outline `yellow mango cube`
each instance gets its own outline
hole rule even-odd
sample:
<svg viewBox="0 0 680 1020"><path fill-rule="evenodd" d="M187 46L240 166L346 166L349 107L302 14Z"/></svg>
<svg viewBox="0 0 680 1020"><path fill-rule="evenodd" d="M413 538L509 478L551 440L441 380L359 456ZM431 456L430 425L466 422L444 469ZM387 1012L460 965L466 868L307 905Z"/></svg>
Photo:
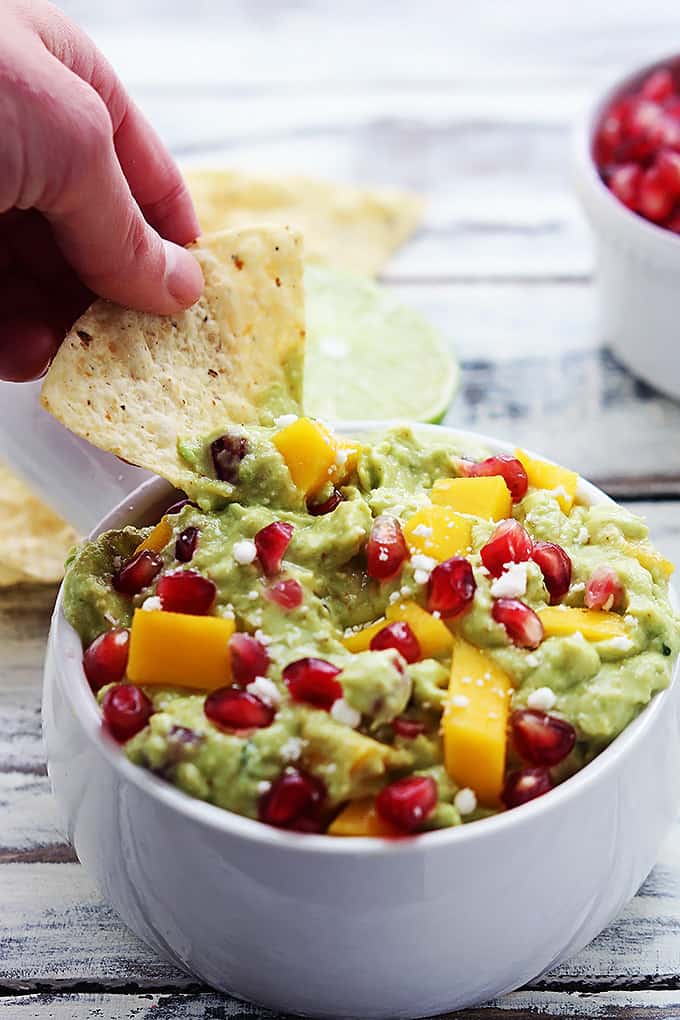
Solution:
<svg viewBox="0 0 680 1020"><path fill-rule="evenodd" d="M504 781L507 738L507 724L512 688L510 677L484 652L460 638L455 638L449 686L443 720L444 757L447 772L459 786L472 788L479 802L487 806L497 806Z"/></svg>
<svg viewBox="0 0 680 1020"><path fill-rule="evenodd" d="M285 460L294 483L307 496L313 494L331 479L332 471L336 465L336 448L334 439L323 425L306 417L301 417L275 434L272 441Z"/></svg>
<svg viewBox="0 0 680 1020"><path fill-rule="evenodd" d="M385 837L401 835L396 827L382 820L375 810L375 805L373 797L369 797L350 802L336 817L327 830L327 834L340 837L361 836Z"/></svg>
<svg viewBox="0 0 680 1020"><path fill-rule="evenodd" d="M413 601L407 602L397 602L388 606L386 612L387 621L391 622L399 620L408 623L418 641L423 658L439 657L449 653L453 645L453 635L444 622L437 618Z"/></svg>
<svg viewBox="0 0 680 1020"><path fill-rule="evenodd" d="M411 552L422 553L441 562L452 557L467 553L471 546L472 521L446 506L429 505L422 508L409 518L403 528L405 538Z"/></svg>
<svg viewBox="0 0 680 1020"><path fill-rule="evenodd" d="M512 502L511 494L502 476L490 476L488 477L473 477L443 478L436 480L431 492L432 503L436 505L448 506L461 513L473 515L488 520L500 521L511 516Z"/></svg>
<svg viewBox="0 0 680 1020"><path fill-rule="evenodd" d="M577 473L557 465L531 457L524 451L517 449L515 455L525 468L530 486L553 491L564 513L569 513L574 503L579 477Z"/></svg>
<svg viewBox="0 0 680 1020"><path fill-rule="evenodd" d="M172 537L173 533L173 529L165 517L162 517L148 537L139 544L132 555L136 555L145 550L149 550L159 553L168 543Z"/></svg>
<svg viewBox="0 0 680 1020"><path fill-rule="evenodd" d="M360 444L351 441L342 437L334 437L335 461L331 468L331 481L338 486L345 485L356 469L359 455L361 448Z"/></svg>
<svg viewBox="0 0 680 1020"><path fill-rule="evenodd" d="M615 613L576 607L550 607L537 612L543 625L545 637L559 637L568 636L580 632L587 641L601 641L626 636L626 628L623 618Z"/></svg>
<svg viewBox="0 0 680 1020"><path fill-rule="evenodd" d="M234 620L217 617L137 609L132 620L127 674L130 681L137 684L187 687L208 691L227 685L231 678L229 640L235 630Z"/></svg>
<svg viewBox="0 0 680 1020"><path fill-rule="evenodd" d="M665 558L656 550L652 547L646 544L627 542L625 545L625 551L630 555L634 556L642 566L653 574L658 572L668 579L673 574L675 567L673 563Z"/></svg>

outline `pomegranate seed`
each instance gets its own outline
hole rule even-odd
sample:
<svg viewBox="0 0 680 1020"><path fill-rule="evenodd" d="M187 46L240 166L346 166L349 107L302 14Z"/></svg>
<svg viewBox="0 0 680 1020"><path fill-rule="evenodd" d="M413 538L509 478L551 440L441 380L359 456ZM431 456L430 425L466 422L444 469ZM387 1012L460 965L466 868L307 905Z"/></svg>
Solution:
<svg viewBox="0 0 680 1020"><path fill-rule="evenodd" d="M129 639L129 631L124 628L116 628L98 636L87 648L83 657L83 665L85 673L91 688L95 693L107 684L119 682L123 678L127 666Z"/></svg>
<svg viewBox="0 0 680 1020"><path fill-rule="evenodd" d="M571 583L572 569L572 562L569 556L563 548L557 544L549 542L536 542L533 547L530 558L540 567L550 598L550 603L555 604L561 600L568 591Z"/></svg>
<svg viewBox="0 0 680 1020"><path fill-rule="evenodd" d="M209 720L219 728L229 730L248 730L267 727L272 723L275 715L275 709L254 695L242 690L231 687L224 687L212 691L206 698L204 704L204 713Z"/></svg>
<svg viewBox="0 0 680 1020"><path fill-rule="evenodd" d="M290 542L294 531L294 525L280 521L274 521L257 532L254 538L257 555L265 575L272 576L279 572L283 557Z"/></svg>
<svg viewBox="0 0 680 1020"><path fill-rule="evenodd" d="M185 506L189 505L198 509L198 505L187 497L183 497L166 510L164 516L174 515L179 513Z"/></svg>
<svg viewBox="0 0 680 1020"><path fill-rule="evenodd" d="M307 507L308 512L313 516L321 516L331 513L345 498L338 488L334 488L330 496L324 501L320 503L308 502Z"/></svg>
<svg viewBox="0 0 680 1020"><path fill-rule="evenodd" d="M587 608L606 611L620 610L625 607L626 597L625 589L616 571L607 565L599 565L592 573L586 585L584 601Z"/></svg>
<svg viewBox="0 0 680 1020"><path fill-rule="evenodd" d="M647 77L642 86L641 91L642 96L655 102L662 102L668 98L673 94L674 88L673 78L669 70L662 68L653 72Z"/></svg>
<svg viewBox="0 0 680 1020"><path fill-rule="evenodd" d="M657 167L652 167L644 172L640 186L639 201L639 211L648 219L654 222L659 223L668 217L673 209L674 197L667 187L662 175Z"/></svg>
<svg viewBox="0 0 680 1020"><path fill-rule="evenodd" d="M666 114L655 130L657 149L662 148L675 151L680 150L680 124L678 120Z"/></svg>
<svg viewBox="0 0 680 1020"><path fill-rule="evenodd" d="M492 616L495 621L503 625L510 640L517 646L530 649L537 649L543 638L544 630L540 618L529 606L517 599L507 598L501 598L494 601L492 608Z"/></svg>
<svg viewBox="0 0 680 1020"><path fill-rule="evenodd" d="M474 597L476 583L470 563L463 557L453 557L437 565L429 576L427 606L430 613L438 612L442 618L455 617L467 609Z"/></svg>
<svg viewBox="0 0 680 1020"><path fill-rule="evenodd" d="M499 455L490 457L478 463L472 463L464 462L462 468L463 472L467 477L502 476L511 494L513 502L520 501L526 494L528 487L528 477L525 469L518 459L508 455Z"/></svg>
<svg viewBox="0 0 680 1020"><path fill-rule="evenodd" d="M638 204L639 189L642 177L642 169L636 164L626 164L616 168L612 173L609 179L609 187L617 198L626 206L631 209L635 209Z"/></svg>
<svg viewBox="0 0 680 1020"><path fill-rule="evenodd" d="M139 687L131 684L121 683L109 689L104 696L102 703L102 712L104 720L109 730L115 739L121 743L125 742L145 727L149 718L153 712L153 707L151 702Z"/></svg>
<svg viewBox="0 0 680 1020"><path fill-rule="evenodd" d="M526 761L535 766L554 766L561 762L571 753L576 741L576 731L570 723L541 711L530 709L518 709L511 715L511 729L514 746L518 754Z"/></svg>
<svg viewBox="0 0 680 1020"><path fill-rule="evenodd" d="M396 649L408 663L413 663L421 659L421 649L417 638L408 623L404 621L394 621L383 628L373 637L370 643L370 649L375 651L389 649Z"/></svg>
<svg viewBox="0 0 680 1020"><path fill-rule="evenodd" d="M175 558L181 562L189 562L193 557L196 549L198 537L198 528L191 526L185 529L179 536L175 544Z"/></svg>
<svg viewBox="0 0 680 1020"><path fill-rule="evenodd" d="M392 721L392 727L395 734L406 739L414 739L425 731L425 723L414 720L410 720L403 717L398 717Z"/></svg>
<svg viewBox="0 0 680 1020"><path fill-rule="evenodd" d="M299 831L310 831L308 824L313 826L315 813L319 810L325 796L325 789L321 781L299 770L291 770L283 773L272 785L269 791L262 796L259 805L259 817L262 822L280 828L293 828ZM317 827L311 831L318 831Z"/></svg>
<svg viewBox="0 0 680 1020"><path fill-rule="evenodd" d="M669 151L662 151L657 157L655 166L658 168L660 178L670 193L677 199L680 195L680 153Z"/></svg>
<svg viewBox="0 0 680 1020"><path fill-rule="evenodd" d="M375 802L376 813L385 821L406 832L415 832L421 829L436 806L438 798L437 786L432 777L414 775L400 779L383 788L378 795Z"/></svg>
<svg viewBox="0 0 680 1020"><path fill-rule="evenodd" d="M137 594L150 585L163 566L163 561L159 554L147 549L134 556L129 560L113 575L112 582L114 589L120 593L132 596Z"/></svg>
<svg viewBox="0 0 680 1020"><path fill-rule="evenodd" d="M284 680L294 701L311 704L320 709L330 711L334 703L343 696L343 688L337 677L341 670L325 660L309 657L292 662L285 667L282 674Z"/></svg>
<svg viewBox="0 0 680 1020"><path fill-rule="evenodd" d="M547 769L539 767L533 767L511 772L506 778L503 790L501 794L501 800L506 808L515 808L548 792L553 788L551 776Z"/></svg>
<svg viewBox="0 0 680 1020"><path fill-rule="evenodd" d="M210 446L213 463L217 478L223 481L235 484L238 480L241 462L247 454L249 447L247 439L243 436L228 433L212 441Z"/></svg>
<svg viewBox="0 0 680 1020"><path fill-rule="evenodd" d="M489 540L482 548L480 552L482 563L493 577L499 577L507 563L525 562L530 559L533 546L532 539L521 525L513 519L508 519L500 523Z"/></svg>
<svg viewBox="0 0 680 1020"><path fill-rule="evenodd" d="M214 603L217 591L215 584L209 579L192 570L187 570L168 574L161 578L157 587L157 593L160 598L163 610L170 612L198 615L204 615L208 613Z"/></svg>
<svg viewBox="0 0 680 1020"><path fill-rule="evenodd" d="M366 548L367 564L367 572L370 577L382 582L395 577L400 571L404 562L408 556L408 549L398 520L392 516L382 515L374 520Z"/></svg>
<svg viewBox="0 0 680 1020"><path fill-rule="evenodd" d="M301 586L297 580L293 579L283 579L269 586L264 593L266 598L275 603L285 610L292 610L297 608L303 603L303 591Z"/></svg>
<svg viewBox="0 0 680 1020"><path fill-rule="evenodd" d="M245 686L259 676L265 676L269 665L269 656L263 644L250 634L238 632L233 634L229 642L232 676L235 683Z"/></svg>
<svg viewBox="0 0 680 1020"><path fill-rule="evenodd" d="M680 119L680 96L673 96L664 102L664 111L667 117L670 118Z"/></svg>

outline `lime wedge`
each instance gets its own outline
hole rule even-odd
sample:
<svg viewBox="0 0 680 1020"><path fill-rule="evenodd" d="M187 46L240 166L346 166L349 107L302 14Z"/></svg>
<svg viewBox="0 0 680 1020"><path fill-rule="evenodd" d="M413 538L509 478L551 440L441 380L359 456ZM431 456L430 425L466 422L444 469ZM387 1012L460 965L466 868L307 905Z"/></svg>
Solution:
<svg viewBox="0 0 680 1020"><path fill-rule="evenodd" d="M307 345L305 368L304 409L311 415L328 419L400 419L429 422L441 420L450 404L458 383L458 366L442 337L419 313L397 302L390 292L369 280L321 267L307 266L305 270Z"/></svg>

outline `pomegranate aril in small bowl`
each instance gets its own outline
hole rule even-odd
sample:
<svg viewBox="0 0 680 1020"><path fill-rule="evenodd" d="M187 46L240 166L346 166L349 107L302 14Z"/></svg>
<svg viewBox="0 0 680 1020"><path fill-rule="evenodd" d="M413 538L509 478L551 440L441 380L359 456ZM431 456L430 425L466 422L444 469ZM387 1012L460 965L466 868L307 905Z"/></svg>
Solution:
<svg viewBox="0 0 680 1020"><path fill-rule="evenodd" d="M178 537L175 544L175 558L181 562L190 562L193 558L198 542L198 529L193 526L188 526Z"/></svg>
<svg viewBox="0 0 680 1020"><path fill-rule="evenodd" d="M265 598L274 603L285 611L291 611L300 607L303 601L303 590L299 582L293 578L287 578L275 582L269 585L264 591Z"/></svg>
<svg viewBox="0 0 680 1020"><path fill-rule="evenodd" d="M572 563L571 559L564 549L558 544L549 542L538 542L533 545L530 558L538 565L542 572L545 586L549 594L551 604L556 604L568 593L571 582L572 570Z"/></svg>
<svg viewBox="0 0 680 1020"><path fill-rule="evenodd" d="M626 600L625 589L616 571L607 565L599 565L592 573L586 584L584 596L584 600L586 608L607 611L618 611L624 608Z"/></svg>
<svg viewBox="0 0 680 1020"><path fill-rule="evenodd" d="M283 557L293 536L294 526L290 523L279 521L275 521L260 530L254 537L254 543L259 561L266 576L273 576L280 571Z"/></svg>
<svg viewBox="0 0 680 1020"><path fill-rule="evenodd" d="M302 771L290 768L274 781L269 790L261 797L258 814L261 821L274 827L314 832L319 832L318 814L325 797L325 791L322 781Z"/></svg>
<svg viewBox="0 0 680 1020"><path fill-rule="evenodd" d="M98 636L86 649L83 656L83 665L85 673L91 688L95 693L108 684L120 682L125 674L128 659L129 643L129 631L125 628L115 628Z"/></svg>
<svg viewBox="0 0 680 1020"><path fill-rule="evenodd" d="M513 502L518 502L526 495L528 487L528 478L525 468L517 458L507 455L496 455L477 463L465 461L458 462L462 474L467 477L502 476L511 494Z"/></svg>
<svg viewBox="0 0 680 1020"><path fill-rule="evenodd" d="M131 596L138 594L151 584L163 566L163 561L159 554L150 550L143 550L129 559L112 577L112 585L117 592Z"/></svg>
<svg viewBox="0 0 680 1020"><path fill-rule="evenodd" d="M119 743L123 743L130 739L144 728L153 712L153 707L151 702L140 688L132 684L120 683L107 690L102 702L102 714L105 725L112 735Z"/></svg>
<svg viewBox="0 0 680 1020"><path fill-rule="evenodd" d="M275 716L275 709L254 695L236 688L224 687L211 692L206 698L204 705L204 713L209 720L219 728L229 731L246 731L270 726Z"/></svg>
<svg viewBox="0 0 680 1020"><path fill-rule="evenodd" d="M249 446L247 437L232 433L228 433L212 441L210 449L215 473L218 479L235 485L238 481L241 462L248 453Z"/></svg>
<svg viewBox="0 0 680 1020"><path fill-rule="evenodd" d="M229 642L232 677L235 683L244 687L253 681L256 677L265 675L269 665L269 656L265 647L258 639L247 633L238 632L233 634Z"/></svg>
<svg viewBox="0 0 680 1020"><path fill-rule="evenodd" d="M317 708L330 711L334 703L343 696L343 687L337 678L342 671L329 662L318 658L307 657L288 664L281 673L294 701L310 704Z"/></svg>
<svg viewBox="0 0 680 1020"><path fill-rule="evenodd" d="M564 760L572 751L576 742L576 731L568 721L535 709L517 709L511 716L510 725L513 743L518 755L531 765L552 767Z"/></svg>
<svg viewBox="0 0 680 1020"><path fill-rule="evenodd" d="M207 614L213 606L216 596L217 590L214 582L193 570L186 570L167 574L158 581L157 590L163 610L170 612L203 615Z"/></svg>
<svg viewBox="0 0 680 1020"><path fill-rule="evenodd" d="M503 626L511 642L517 646L531 650L537 648L543 639L544 631L540 618L532 609L519 599L509 598L500 598L495 600L492 606L492 616L495 621Z"/></svg>
<svg viewBox="0 0 680 1020"><path fill-rule="evenodd" d="M395 518L388 515L382 515L374 520L366 548L367 572L370 577L381 582L389 580L397 576L401 570L404 562L408 556L408 550L399 521Z"/></svg>
<svg viewBox="0 0 680 1020"><path fill-rule="evenodd" d="M505 807L509 809L517 807L549 792L554 786L548 769L543 767L528 767L509 773L506 778L501 796L501 800Z"/></svg>
<svg viewBox="0 0 680 1020"><path fill-rule="evenodd" d="M397 650L409 664L416 662L421 658L421 650L418 640L407 622L403 621L395 621L388 624L374 636L370 643L370 649L374 651L392 648Z"/></svg>
<svg viewBox="0 0 680 1020"><path fill-rule="evenodd" d="M532 539L520 523L511 518L500 523L489 540L480 551L481 560L483 565L493 577L499 577L508 563L526 562L530 559L533 547Z"/></svg>
<svg viewBox="0 0 680 1020"><path fill-rule="evenodd" d="M472 603L476 589L476 583L471 565L467 559L460 557L452 557L436 566L430 574L427 597L427 608L430 613L438 613L441 618L447 619L455 617L464 612Z"/></svg>
<svg viewBox="0 0 680 1020"><path fill-rule="evenodd" d="M437 786L431 776L412 775L395 781L382 789L376 799L375 806L377 814L385 821L392 824L405 833L414 833L420 831L436 807L438 798Z"/></svg>

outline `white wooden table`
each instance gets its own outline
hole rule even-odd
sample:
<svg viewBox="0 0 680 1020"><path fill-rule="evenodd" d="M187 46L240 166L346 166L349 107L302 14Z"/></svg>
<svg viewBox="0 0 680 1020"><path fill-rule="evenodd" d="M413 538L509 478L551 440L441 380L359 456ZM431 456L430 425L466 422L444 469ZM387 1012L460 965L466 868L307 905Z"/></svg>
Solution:
<svg viewBox="0 0 680 1020"><path fill-rule="evenodd" d="M591 281L589 236L569 189L569 123L587 97L619 69L680 46L678 3L578 0L560 6L535 0L417 3L242 0L233 3L70 0L66 8L94 35L178 157L208 157L260 169L293 169L351 181L413 187L430 198L424 229L391 263L384 279L446 331L463 362L463 384L448 421L508 436L580 469L649 519L655 541L680 563L680 407L637 382L599 345ZM265 1016L260 1010L216 995L169 967L126 931L100 897L60 834L46 775L39 719L40 671L53 591L7 592L0 601L0 1011L10 1018L225 1018ZM680 1017L680 827L671 836L654 871L622 917L577 957L524 990L465 1014L469 1017Z"/></svg>

